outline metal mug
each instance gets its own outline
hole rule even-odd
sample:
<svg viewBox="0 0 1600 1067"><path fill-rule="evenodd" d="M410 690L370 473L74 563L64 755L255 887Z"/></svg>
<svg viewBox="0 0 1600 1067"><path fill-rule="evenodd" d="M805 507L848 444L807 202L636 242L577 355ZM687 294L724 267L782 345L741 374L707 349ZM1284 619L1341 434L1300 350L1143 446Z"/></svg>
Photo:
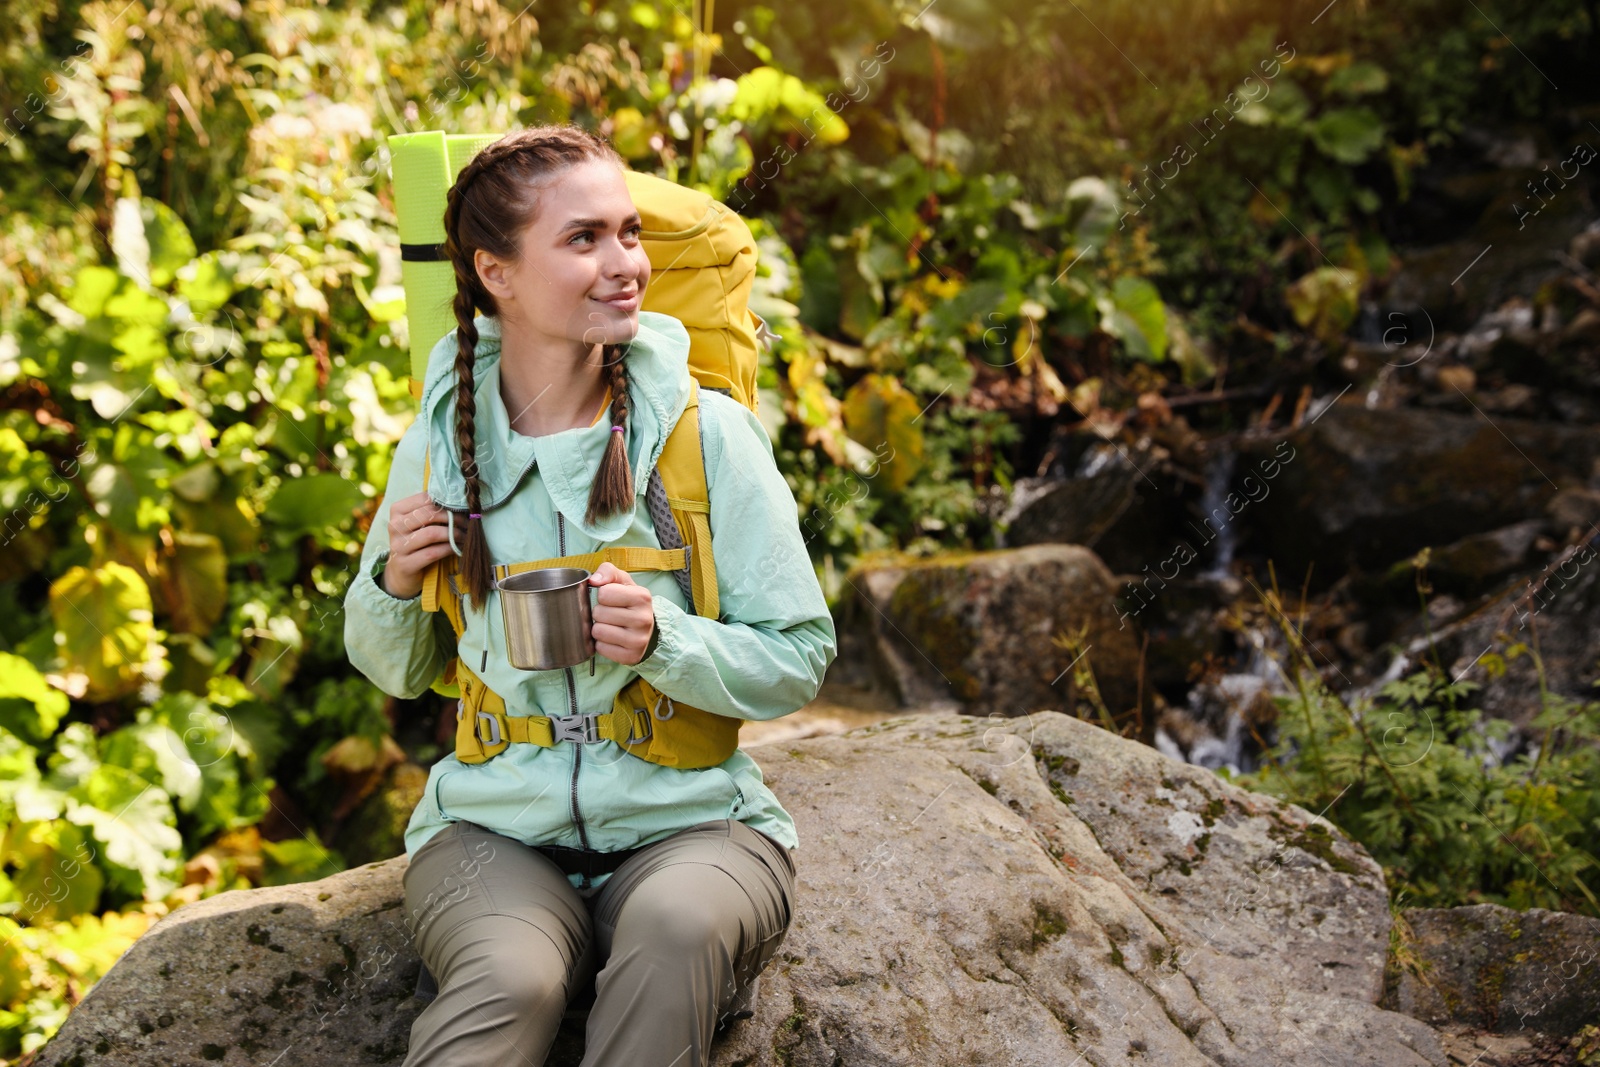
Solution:
<svg viewBox="0 0 1600 1067"><path fill-rule="evenodd" d="M589 593L591 571L574 567L554 567L526 571L495 580L495 588L499 591L506 636L508 659L512 666L524 670L551 670L577 665L595 654L592 632L593 616Z"/></svg>

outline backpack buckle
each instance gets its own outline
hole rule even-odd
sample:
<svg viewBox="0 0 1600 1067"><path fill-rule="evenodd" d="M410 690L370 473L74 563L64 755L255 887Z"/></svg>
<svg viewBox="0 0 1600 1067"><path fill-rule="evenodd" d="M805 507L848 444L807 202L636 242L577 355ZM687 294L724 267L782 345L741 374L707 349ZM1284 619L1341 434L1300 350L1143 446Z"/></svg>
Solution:
<svg viewBox="0 0 1600 1067"><path fill-rule="evenodd" d="M599 732L598 717L591 715L570 715L566 716L548 716L551 724L552 736L555 741L575 741L585 743L596 743L603 740Z"/></svg>
<svg viewBox="0 0 1600 1067"><path fill-rule="evenodd" d="M633 719L630 730L630 737L627 744L631 746L648 741L653 737L653 717L649 708L641 707L634 710ZM642 735L638 734L639 724L642 720L644 731Z"/></svg>
<svg viewBox="0 0 1600 1067"><path fill-rule="evenodd" d="M481 710L477 714L477 733L485 745L497 745L501 743L502 737L498 718L490 712ZM492 736L488 738L482 738L482 724L483 720L488 720Z"/></svg>

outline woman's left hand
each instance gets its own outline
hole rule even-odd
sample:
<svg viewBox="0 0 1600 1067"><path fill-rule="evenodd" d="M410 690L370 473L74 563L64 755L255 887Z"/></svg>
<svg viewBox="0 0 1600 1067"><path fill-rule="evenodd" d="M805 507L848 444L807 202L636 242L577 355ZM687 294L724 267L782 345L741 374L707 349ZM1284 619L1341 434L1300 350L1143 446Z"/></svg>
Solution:
<svg viewBox="0 0 1600 1067"><path fill-rule="evenodd" d="M592 633L598 653L620 664L635 665L643 659L655 626L651 590L636 584L629 573L608 562L604 562L590 577L590 584L599 587L598 604L594 608Z"/></svg>

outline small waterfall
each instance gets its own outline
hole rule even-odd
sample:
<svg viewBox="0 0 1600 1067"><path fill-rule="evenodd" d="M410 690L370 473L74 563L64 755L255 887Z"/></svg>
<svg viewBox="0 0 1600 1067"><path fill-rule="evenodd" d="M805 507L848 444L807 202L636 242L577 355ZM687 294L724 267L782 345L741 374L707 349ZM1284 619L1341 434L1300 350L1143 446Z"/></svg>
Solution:
<svg viewBox="0 0 1600 1067"><path fill-rule="evenodd" d="M1226 501L1236 461L1236 452L1227 443L1219 443L1219 447L1207 464L1204 489L1201 500L1202 515L1198 529L1208 534L1215 547L1209 564L1202 577L1212 579L1227 578L1237 542L1237 534Z"/></svg>

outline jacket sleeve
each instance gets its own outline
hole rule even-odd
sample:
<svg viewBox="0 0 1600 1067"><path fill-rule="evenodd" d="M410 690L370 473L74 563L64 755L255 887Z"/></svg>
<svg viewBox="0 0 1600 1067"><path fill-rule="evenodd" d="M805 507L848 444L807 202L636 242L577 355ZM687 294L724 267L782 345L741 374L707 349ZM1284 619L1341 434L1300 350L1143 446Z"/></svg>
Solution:
<svg viewBox="0 0 1600 1067"><path fill-rule="evenodd" d="M800 529L796 499L775 463L772 445L756 415L742 405L702 389L700 406L721 621L697 615L658 593L653 596L656 629L653 651L633 669L665 695L708 712L751 720L775 719L799 709L815 696L837 651L835 628Z"/></svg>
<svg viewBox="0 0 1600 1067"><path fill-rule="evenodd" d="M422 456L426 441L424 420L417 419L403 435L394 452L387 487L364 544L359 569L347 588L344 600L344 641L350 663L385 693L401 698L412 699L426 692L443 670L448 658L447 637L453 641L453 634L440 633L440 622L448 629L448 620L442 612L425 612L419 594L406 600L389 594L376 582L392 550L387 530L392 502L422 491Z"/></svg>

